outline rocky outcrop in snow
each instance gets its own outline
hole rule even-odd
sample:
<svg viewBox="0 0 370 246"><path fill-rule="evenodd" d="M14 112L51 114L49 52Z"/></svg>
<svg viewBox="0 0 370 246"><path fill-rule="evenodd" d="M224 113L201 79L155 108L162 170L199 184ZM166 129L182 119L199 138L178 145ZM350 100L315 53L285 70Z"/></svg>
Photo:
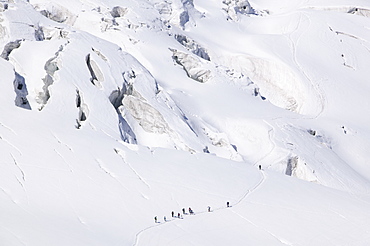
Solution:
<svg viewBox="0 0 370 246"><path fill-rule="evenodd" d="M370 17L370 9L361 8L355 7L348 11L348 13L353 14L360 15L358 16Z"/></svg>
<svg viewBox="0 0 370 246"><path fill-rule="evenodd" d="M86 63L91 75L90 81L91 83L99 88L101 88L102 87L101 82L105 81L104 80L104 76L96 62L93 59L92 61L91 57L89 53L86 57Z"/></svg>
<svg viewBox="0 0 370 246"><path fill-rule="evenodd" d="M17 41L13 41L6 44L0 56L2 58L6 60L9 60L9 56L11 52L15 49L19 48L21 44L21 41L23 40L15 40Z"/></svg>
<svg viewBox="0 0 370 246"><path fill-rule="evenodd" d="M25 81L25 78L19 74L20 73L15 72L14 86L14 90L16 94L15 103L16 106L26 109L31 109L31 107L27 99L28 92Z"/></svg>
<svg viewBox="0 0 370 246"><path fill-rule="evenodd" d="M59 23L64 23L68 25L72 25L75 23L77 16L75 15L66 8L63 6L51 2L51 3L40 5L35 5L35 9L39 11L43 15L48 18Z"/></svg>
<svg viewBox="0 0 370 246"><path fill-rule="evenodd" d="M178 34L176 36L175 34L175 39L186 48L194 54L205 60L210 61L210 57L208 54L208 53L205 48L204 48L195 41L184 35Z"/></svg>
<svg viewBox="0 0 370 246"><path fill-rule="evenodd" d="M38 94L35 99L37 103L41 105L39 109L40 111L45 106L48 101L50 97L50 93L49 88L54 82L54 76L55 72L59 70L58 63L58 59L59 53L63 50L63 46L62 45L57 53L56 51L55 57L49 59L45 64L44 68L46 72L46 75L42 80L44 84L42 87L42 91L38 93Z"/></svg>
<svg viewBox="0 0 370 246"><path fill-rule="evenodd" d="M76 106L78 109L78 117L76 120L76 128L79 129L81 128L82 124L82 122L86 121L87 118L89 114L89 110L87 104L84 103L83 99L79 90L76 90Z"/></svg>
<svg viewBox="0 0 370 246"><path fill-rule="evenodd" d="M232 67L236 70L248 75L253 82L258 86L258 94L262 94L264 98L268 100L273 104L279 107L298 113L308 113L302 111L308 104L312 105L316 105L317 111L313 112L313 114L318 113L318 110L322 108L322 103L319 99L319 93L312 89L310 94L306 94L307 86L297 74L290 68L282 62L274 61L255 57L243 56L237 56L227 60L228 67Z"/></svg>
<svg viewBox="0 0 370 246"><path fill-rule="evenodd" d="M329 6L311 6L306 8L311 9L325 11L330 11L344 13L352 14L361 16L366 17L370 17L370 9L361 7L359 6L343 6L339 7Z"/></svg>
<svg viewBox="0 0 370 246"><path fill-rule="evenodd" d="M193 0L176 0L174 1L164 1L154 2L154 6L165 21L163 22L173 25L177 26L185 30L185 26L189 23L191 25L195 25L195 17L200 17L204 15L195 8Z"/></svg>
<svg viewBox="0 0 370 246"><path fill-rule="evenodd" d="M0 12L2 12L8 9L8 3L6 2L0 2Z"/></svg>
<svg viewBox="0 0 370 246"><path fill-rule="evenodd" d="M206 82L210 79L211 75L211 71L205 68L205 66L200 60L200 59L194 56L175 50L171 50L173 53L172 57L177 64L181 65L186 72L188 76L189 77L197 81L202 83Z"/></svg>
<svg viewBox="0 0 370 246"><path fill-rule="evenodd" d="M226 6L226 8L224 9L228 15L228 18L235 21L238 20L238 15L254 14L255 12L253 8L251 7L250 3L246 0L223 0L223 4L227 5Z"/></svg>
<svg viewBox="0 0 370 246"><path fill-rule="evenodd" d="M300 179L312 182L318 182L317 178L315 174L314 170L310 170L306 163L302 159L297 156L292 156L294 157L289 157L287 160L287 165L286 169L285 174L289 176L293 176Z"/></svg>
<svg viewBox="0 0 370 246"><path fill-rule="evenodd" d="M142 99L129 95L123 99L123 103L124 109L128 110L132 117L136 119L141 127L146 131L152 133L161 134L168 133L169 127L160 112L151 106Z"/></svg>
<svg viewBox="0 0 370 246"><path fill-rule="evenodd" d="M6 35L6 28L2 25L0 24L0 40L2 40ZM0 22L1 24L1 16L0 18Z"/></svg>
<svg viewBox="0 0 370 246"><path fill-rule="evenodd" d="M113 18L117 18L122 17L127 13L128 9L120 6L116 6L110 11L112 12L110 12Z"/></svg>

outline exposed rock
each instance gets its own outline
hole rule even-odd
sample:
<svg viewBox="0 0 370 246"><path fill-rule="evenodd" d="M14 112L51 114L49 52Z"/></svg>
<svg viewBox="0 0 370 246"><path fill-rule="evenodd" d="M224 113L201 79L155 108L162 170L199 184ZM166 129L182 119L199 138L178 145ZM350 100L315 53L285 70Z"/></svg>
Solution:
<svg viewBox="0 0 370 246"><path fill-rule="evenodd" d="M228 7L224 8L228 15L228 18L232 20L236 20L238 19L238 15L242 14L243 15L250 14L254 14L255 12L253 8L251 7L250 3L246 0L224 0L223 3Z"/></svg>
<svg viewBox="0 0 370 246"><path fill-rule="evenodd" d="M140 99L133 96L129 95L123 98L123 105L129 112L138 122L139 124L145 131L153 133L163 134L168 132L169 128L168 124L163 117L160 112L147 103Z"/></svg>
<svg viewBox="0 0 370 246"><path fill-rule="evenodd" d="M15 103L15 105L22 108L31 110L31 107L27 99L28 92L27 89L25 81L25 78L15 71L15 78L13 84L14 82L14 90L16 94Z"/></svg>
<svg viewBox="0 0 370 246"><path fill-rule="evenodd" d="M17 41L13 41L6 44L2 53L0 56L2 58L6 60L9 60L9 56L11 52L15 49L19 48L21 44L21 40L15 40Z"/></svg>
<svg viewBox="0 0 370 246"><path fill-rule="evenodd" d="M115 18L123 17L127 12L128 11L127 8L119 7L121 6L118 6L114 7L111 11L111 13L110 11L112 17Z"/></svg>
<svg viewBox="0 0 370 246"><path fill-rule="evenodd" d="M77 94L76 95L76 106L79 110L78 114L78 118L76 120L77 125L76 126L77 129L80 129L82 125L82 122L86 121L88 117L89 113L89 110L87 104L84 103L83 99L79 90L76 90Z"/></svg>
<svg viewBox="0 0 370 246"><path fill-rule="evenodd" d="M181 44L194 54L208 61L210 61L210 58L206 49L199 45L198 43L184 35L177 34L176 36L175 34L175 39Z"/></svg>
<svg viewBox="0 0 370 246"><path fill-rule="evenodd" d="M190 55L176 50L172 50L173 54L173 56L172 57L177 64L181 65L186 72L188 76L189 77L197 81L202 83L206 82L210 79L211 75L211 71L205 68L204 66L199 59L195 57Z"/></svg>
<svg viewBox="0 0 370 246"><path fill-rule="evenodd" d="M37 5L36 4L35 9L39 10L41 14L50 19L59 23L64 23L69 25L73 25L75 22L77 18L77 16L75 15L66 8L57 4L53 3L50 3L45 6Z"/></svg>
<svg viewBox="0 0 370 246"><path fill-rule="evenodd" d="M89 53L86 57L86 63L91 75L91 76L90 80L92 84L101 88L101 82L105 81L104 80L104 76L99 67L91 58L90 54Z"/></svg>

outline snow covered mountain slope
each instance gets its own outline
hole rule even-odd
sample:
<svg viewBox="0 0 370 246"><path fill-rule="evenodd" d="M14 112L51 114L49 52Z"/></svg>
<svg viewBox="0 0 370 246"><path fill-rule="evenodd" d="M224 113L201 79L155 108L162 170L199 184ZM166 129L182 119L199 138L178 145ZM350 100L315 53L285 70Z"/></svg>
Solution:
<svg viewBox="0 0 370 246"><path fill-rule="evenodd" d="M370 144L369 115L370 5L367 1L300 0L290 1L254 0L135 0L130 1L106 0L50 0L0 0L0 166L0 245L370 245ZM179 218L171 217L171 211L182 214L182 207L188 211ZM190 206L195 211L194 215L187 214Z"/></svg>

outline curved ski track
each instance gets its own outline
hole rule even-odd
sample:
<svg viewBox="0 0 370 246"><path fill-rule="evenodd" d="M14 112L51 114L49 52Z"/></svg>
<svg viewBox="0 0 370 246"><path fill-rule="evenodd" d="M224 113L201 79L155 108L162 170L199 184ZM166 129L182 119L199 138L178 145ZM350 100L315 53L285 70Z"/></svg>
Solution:
<svg viewBox="0 0 370 246"><path fill-rule="evenodd" d="M236 206L242 202L244 200L252 193L256 191L264 182L266 180L266 176L263 170L260 173L261 177L257 184L253 187L245 192L238 201L233 204L228 208L229 207L219 207L212 210L215 211L223 209L232 209L232 207ZM135 238L135 240L133 246L137 246L139 242L139 237L145 232L155 227L161 226L169 223L173 221L173 220L169 221L165 222L167 223L161 223L153 225L143 229L136 233ZM207 213L207 211L201 211L199 212L196 213L199 214Z"/></svg>

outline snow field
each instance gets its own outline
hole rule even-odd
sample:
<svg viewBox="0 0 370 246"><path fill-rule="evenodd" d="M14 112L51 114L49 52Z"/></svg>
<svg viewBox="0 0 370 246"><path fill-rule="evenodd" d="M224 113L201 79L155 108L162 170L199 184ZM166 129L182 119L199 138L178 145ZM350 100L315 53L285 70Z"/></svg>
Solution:
<svg viewBox="0 0 370 246"><path fill-rule="evenodd" d="M243 1L126 1L111 0L69 1L22 0L7 3L0 13L0 45L2 52L0 63L1 101L0 134L0 209L0 243L7 245L368 245L370 240L368 208L369 202L369 185L368 76L369 4L365 1L269 1L265 0ZM196 214L172 219L169 213L192 207ZM233 207L225 208L228 200ZM212 212L206 212L207 206L211 206ZM154 216L162 223L154 223ZM170 220L164 223L163 216Z"/></svg>

